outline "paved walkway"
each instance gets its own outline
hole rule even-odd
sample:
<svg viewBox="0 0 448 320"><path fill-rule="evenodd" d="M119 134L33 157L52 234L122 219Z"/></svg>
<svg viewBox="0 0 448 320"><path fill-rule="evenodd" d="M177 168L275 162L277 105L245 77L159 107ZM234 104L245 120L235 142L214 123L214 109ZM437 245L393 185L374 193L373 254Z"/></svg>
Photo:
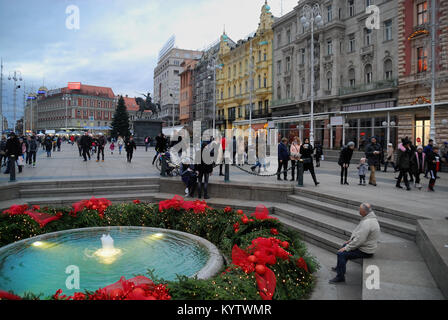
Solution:
<svg viewBox="0 0 448 320"><path fill-rule="evenodd" d="M305 172L305 188L340 197L364 201L429 218L443 218L448 217L448 206L446 206L446 198L448 194L448 173L439 173L441 179L437 181L435 193L427 192L426 187L429 180L422 178L424 186L421 190L415 189L408 191L395 188L394 173L390 172L386 173L378 172L377 177L378 186L358 186L358 181L356 165L352 165L349 172L349 180L350 186L341 186L339 182L339 167L336 163L323 161L320 168L316 168L317 177L321 184L316 188L312 182L310 174ZM84 163L79 156L77 146L63 144L61 152L54 152L51 158L47 158L45 152L39 151L36 168L24 167L23 173L17 175L17 181L21 181L72 180L103 179L143 177L158 177L160 172L151 164L155 153L152 147L147 153L142 146L135 152L132 163L127 163L124 151L120 156L116 150L112 156L107 147L105 153L105 162L96 163L96 158ZM255 184L272 184L295 185L295 182L285 181L277 181L275 177L260 177L246 173L235 167L231 166L230 178L232 182L241 182ZM219 167L215 169L210 181L223 181L223 177L219 177ZM7 184L9 179L8 175L0 174L0 184ZM288 172L288 179L292 174ZM249 169L246 165L244 168Z"/></svg>

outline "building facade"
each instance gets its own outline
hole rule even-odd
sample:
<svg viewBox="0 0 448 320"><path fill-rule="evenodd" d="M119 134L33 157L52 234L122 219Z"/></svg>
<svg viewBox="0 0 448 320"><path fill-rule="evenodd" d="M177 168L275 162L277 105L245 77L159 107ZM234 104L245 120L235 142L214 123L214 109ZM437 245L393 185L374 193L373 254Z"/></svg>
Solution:
<svg viewBox="0 0 448 320"><path fill-rule="evenodd" d="M431 64L431 9L432 1L422 0L398 0L399 8L398 13L400 41L398 46L399 50L399 104L403 109L396 113L398 118L398 130L400 136L407 136L416 144L427 144L430 136L430 129L431 77L432 73ZM435 74L436 83L435 90L435 142L441 144L448 140L448 55L448 1L436 0L436 34L435 51L436 55Z"/></svg>
<svg viewBox="0 0 448 320"><path fill-rule="evenodd" d="M78 83L73 86L70 82L67 87L51 90L43 94L39 94L36 105L33 109L36 113L36 126L35 130L61 130L65 129L74 130L81 130L90 127L106 127L110 126L116 108L117 100L111 88L105 87L87 85Z"/></svg>
<svg viewBox="0 0 448 320"><path fill-rule="evenodd" d="M192 128L192 123L193 117L192 117L194 89L194 70L199 59L186 59L181 63L182 71L180 74L180 90L179 113L179 120L181 125Z"/></svg>
<svg viewBox="0 0 448 320"><path fill-rule="evenodd" d="M174 115L174 124L179 124L179 115L180 75L183 70L181 66L182 62L187 59L200 59L202 52L198 51L179 49L174 47L174 42L168 47L163 49L160 53L158 63L154 71L154 90L153 99L155 103L160 103L161 109L157 117L160 120L164 120L166 125L173 126L173 113Z"/></svg>
<svg viewBox="0 0 448 320"><path fill-rule="evenodd" d="M235 128L248 128L250 121L254 130L266 127L270 114L270 110L272 95L272 50L273 36L272 25L275 20L266 1L262 7L259 25L257 31L245 39L237 41L235 45L225 33L221 37L218 59L220 67L217 71L217 82L216 86L217 102L217 118L216 127L221 130Z"/></svg>

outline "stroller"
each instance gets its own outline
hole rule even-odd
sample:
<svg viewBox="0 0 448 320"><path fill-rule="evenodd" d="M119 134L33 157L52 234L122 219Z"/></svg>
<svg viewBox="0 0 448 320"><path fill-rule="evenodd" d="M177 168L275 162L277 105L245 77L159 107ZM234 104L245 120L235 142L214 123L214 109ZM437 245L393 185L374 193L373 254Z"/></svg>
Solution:
<svg viewBox="0 0 448 320"><path fill-rule="evenodd" d="M166 170L165 171L166 175L170 176L171 177L176 176L180 176L180 165L177 165L171 161L171 157L169 152L165 152L158 155L158 158L156 162L156 168L160 171L162 171L162 161L163 163L164 161Z"/></svg>

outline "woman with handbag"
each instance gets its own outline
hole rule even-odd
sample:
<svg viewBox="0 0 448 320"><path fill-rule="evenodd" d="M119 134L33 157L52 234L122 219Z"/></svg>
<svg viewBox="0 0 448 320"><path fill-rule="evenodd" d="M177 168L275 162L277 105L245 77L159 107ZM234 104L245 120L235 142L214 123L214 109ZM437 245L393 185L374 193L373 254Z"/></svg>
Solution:
<svg viewBox="0 0 448 320"><path fill-rule="evenodd" d="M301 142L299 137L295 136L292 143L290 147L290 156L292 171L291 181L295 181L295 170L298 164L298 160L301 158L300 151ZM298 180L299 171L297 167L297 177L296 179Z"/></svg>
<svg viewBox="0 0 448 320"><path fill-rule="evenodd" d="M320 184L317 180L314 169L313 161L313 157L314 149L310 142L308 138L306 138L300 148L301 159L303 160L304 167L304 171L309 171L312 177L315 184L316 187Z"/></svg>
<svg viewBox="0 0 448 320"><path fill-rule="evenodd" d="M348 169L349 168L355 146L355 142L349 142L346 147L345 147L341 150L338 162L341 168L341 182L340 180L341 185L350 185L347 181Z"/></svg>

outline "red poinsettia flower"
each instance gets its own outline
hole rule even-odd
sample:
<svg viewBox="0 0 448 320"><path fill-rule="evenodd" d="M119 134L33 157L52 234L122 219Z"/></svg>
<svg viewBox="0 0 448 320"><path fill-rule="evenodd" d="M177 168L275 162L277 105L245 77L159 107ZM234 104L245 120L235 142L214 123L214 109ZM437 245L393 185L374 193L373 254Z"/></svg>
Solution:
<svg viewBox="0 0 448 320"><path fill-rule="evenodd" d="M232 208L228 206L224 208L224 212L227 213L228 213L232 212Z"/></svg>
<svg viewBox="0 0 448 320"><path fill-rule="evenodd" d="M296 263L297 267L298 267L304 270L308 273L309 272L308 267L306 261L302 258L304 257L300 257L297 261Z"/></svg>
<svg viewBox="0 0 448 320"><path fill-rule="evenodd" d="M270 233L273 235L278 235L279 233L277 229L275 228L271 228Z"/></svg>
<svg viewBox="0 0 448 320"><path fill-rule="evenodd" d="M17 204L13 205L10 208L3 211L3 214L8 214L11 216L15 215L19 215L24 214L25 211L29 208L28 205L24 204L25 205L15 205Z"/></svg>
<svg viewBox="0 0 448 320"><path fill-rule="evenodd" d="M257 207L255 213L254 212L251 216L255 217L257 220L261 220L272 219L276 220L278 219L270 216L269 215L269 211L264 205L260 205L258 206Z"/></svg>
<svg viewBox="0 0 448 320"><path fill-rule="evenodd" d="M0 290L0 300L22 300L22 298L21 297L10 293L5 291Z"/></svg>
<svg viewBox="0 0 448 320"><path fill-rule="evenodd" d="M134 202L132 203L136 204L140 204L141 202L141 201L137 199L132 201Z"/></svg>

